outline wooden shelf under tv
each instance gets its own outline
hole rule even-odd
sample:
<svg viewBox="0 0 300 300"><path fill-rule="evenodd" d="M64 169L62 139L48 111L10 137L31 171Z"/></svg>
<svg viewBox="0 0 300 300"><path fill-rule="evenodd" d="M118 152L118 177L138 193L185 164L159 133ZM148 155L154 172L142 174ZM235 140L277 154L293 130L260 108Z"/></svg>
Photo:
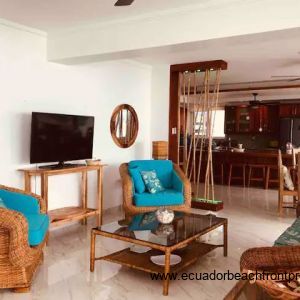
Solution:
<svg viewBox="0 0 300 300"><path fill-rule="evenodd" d="M99 210L90 208L74 207L63 207L65 208L61 208L48 211L49 217L50 215L51 225L53 227L57 227L64 224L75 221L81 220L91 216L96 216L98 215L98 211Z"/></svg>
<svg viewBox="0 0 300 300"><path fill-rule="evenodd" d="M31 192L31 178L37 176L41 176L41 195L44 199L46 203L46 210L50 217L51 223L51 227L57 227L70 222L81 220L83 224L86 224L87 218L95 216L97 219L97 226L102 225L102 215L103 193L103 169L106 165L100 164L102 165L94 165L90 166L82 165L76 165L63 168L52 169L40 167L41 168L20 169L24 174L25 191ZM77 173L81 174L81 206L69 207L64 207L52 210L48 210L48 178L52 176L68 174L73 174ZM98 208L88 208L88 201L87 188L88 174L91 171L97 171L97 200Z"/></svg>

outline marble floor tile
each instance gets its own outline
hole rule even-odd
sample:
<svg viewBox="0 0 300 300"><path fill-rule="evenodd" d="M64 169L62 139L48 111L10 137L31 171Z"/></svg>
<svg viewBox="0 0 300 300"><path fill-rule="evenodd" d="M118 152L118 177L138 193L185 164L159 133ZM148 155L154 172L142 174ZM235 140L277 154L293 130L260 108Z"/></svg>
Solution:
<svg viewBox="0 0 300 300"><path fill-rule="evenodd" d="M132 270L107 262L96 262L95 273L89 273L90 229L94 225L92 220L86 227L76 224L51 231L49 245L45 251L45 262L38 270L30 293L24 294L15 294L7 290L0 290L0 300L80 300L84 299L99 300L167 299L162 294L162 282L151 281L149 275L142 272ZM215 269L220 272L239 272L239 258L247 248L272 245L274 241L295 219L295 210L286 210L284 217L277 217L277 191L249 188L216 186L216 198L224 200L224 210L217 213L218 216L228 218L229 224L228 232L229 244L228 258L223 257L222 249L217 249L202 258L187 270L191 272L210 272ZM170 283L169 299L222 299L234 285L235 281L178 281ZM103 255L123 248L127 245L122 242L98 237L96 245L97 255ZM105 214L104 223L119 219L122 215L121 211L117 210L112 213ZM204 238L214 242L222 241L222 230L217 230ZM193 210L197 213L207 214L207 211Z"/></svg>

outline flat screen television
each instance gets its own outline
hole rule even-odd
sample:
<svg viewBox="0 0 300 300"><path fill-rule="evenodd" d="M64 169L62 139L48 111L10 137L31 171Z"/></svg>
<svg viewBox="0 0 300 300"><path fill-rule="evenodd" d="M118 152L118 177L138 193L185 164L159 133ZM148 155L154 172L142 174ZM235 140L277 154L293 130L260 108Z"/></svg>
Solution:
<svg viewBox="0 0 300 300"><path fill-rule="evenodd" d="M92 158L93 154L94 117L88 116L83 116L59 114L48 113L32 112L31 134L30 163L38 163L59 162L61 166L66 161L86 159Z"/></svg>

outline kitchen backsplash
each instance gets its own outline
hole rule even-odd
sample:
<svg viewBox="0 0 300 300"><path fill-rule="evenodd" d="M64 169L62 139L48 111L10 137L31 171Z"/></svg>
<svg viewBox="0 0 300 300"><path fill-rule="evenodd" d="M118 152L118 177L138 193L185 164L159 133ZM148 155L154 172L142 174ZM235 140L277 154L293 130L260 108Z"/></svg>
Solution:
<svg viewBox="0 0 300 300"><path fill-rule="evenodd" d="M243 148L250 149L261 150L269 148L278 148L278 141L276 137L269 135L263 135L233 134L229 134L231 135L226 135L227 140L230 136L232 146L236 146L238 144L243 144Z"/></svg>

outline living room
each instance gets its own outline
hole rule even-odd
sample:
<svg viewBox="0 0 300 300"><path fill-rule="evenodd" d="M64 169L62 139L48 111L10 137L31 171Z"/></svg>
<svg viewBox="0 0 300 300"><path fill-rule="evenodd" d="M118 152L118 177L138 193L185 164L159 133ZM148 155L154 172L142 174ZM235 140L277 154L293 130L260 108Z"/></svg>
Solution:
<svg viewBox="0 0 300 300"><path fill-rule="evenodd" d="M219 165L233 155L245 155L247 165L246 183L243 187L242 169L232 171L232 183L228 185L228 162L224 164L223 185L219 178L207 185L190 172L188 158L199 152L189 140L193 134L175 132L184 122L178 118L181 105L190 105L188 94L196 107L197 77L210 73L212 87L214 72L220 67L216 61L226 62L226 68L221 68L217 108L223 110L227 106L236 107L252 101L255 93L259 104L298 105L299 98L300 57L298 37L300 32L299 5L297 0L231 1L168 0L164 1L152 0L121 1L119 7L111 0L65 1L40 1L0 0L0 58L1 98L0 127L2 162L0 174L0 200L8 207L1 209L1 218L19 209L10 206L5 199L6 192L17 193L15 189L40 195L40 210L50 218L41 242L31 244L27 242L26 220L19 214L10 217L7 227L0 218L0 251L14 242L7 238L7 230L13 232L20 225L25 238L23 251L16 245L16 265L7 265L7 255L0 262L0 299L50 299L59 297L65 299L84 299L165 298L162 294L175 299L184 297L194 299L222 299L238 284L240 296L246 297L254 291L269 298L265 282L252 286L247 282L241 287L238 280L182 280L177 283L151 279L149 273L158 268L152 260L138 267L135 259L129 263L114 264L109 261L98 261L97 258L125 248L134 233L135 253L146 251L150 244L151 251L167 252L187 247L183 232L192 240L215 244L225 249L210 248L193 256L181 256L191 265L182 271L190 273L239 272L241 256L247 249L255 247L270 247L296 220L297 193L297 171L290 171L295 188L289 191L291 209L283 208L278 215L279 178L265 190L265 182L248 183L250 157L257 163L257 151L252 155L249 148L257 145L268 136L255 133L226 132L226 123L220 122L215 137L224 139L222 146L237 149L241 143L248 149L243 153L212 155L216 165L215 176L221 175ZM205 195L204 190L214 191L214 198L222 201L223 209L217 211L192 208L189 212L203 216L203 224L209 220L209 230L201 227L199 232L183 230L179 221L183 218L187 229L192 223L197 227L198 219L175 214L174 225L178 220L177 243L167 245L159 239L149 242L149 236L136 229L116 233L113 223L117 221L124 227L124 217L134 210L135 205L126 205L126 194L132 187L119 169L121 164L154 158L154 141L168 142L169 158L175 163L174 170L180 175L175 187L186 192L192 183L189 199ZM44 132L33 144L34 133L43 125L34 122L34 113L51 114L65 131L70 120L62 116L93 118L93 140L85 156L75 151L82 143L71 147L72 156L49 159L51 143L43 147ZM172 86L170 69L176 65L186 85L177 86L184 95L171 113L174 102L170 92ZM132 143L121 138L119 116L128 118L128 113L134 125ZM154 208L163 214L177 212L178 203L157 203ZM270 174L271 181L277 176L278 146L274 145L275 154L261 154L263 160L270 159L277 169ZM18 279L29 276L28 282L16 282L9 276L21 261L25 261L26 268L17 274ZM295 260L287 266L299 271L299 246L288 246ZM295 296L298 282L294 289L272 282L280 296L287 291ZM24 275L36 252L40 255L34 274ZM282 149L283 162L297 160L297 154L288 154ZM78 166L44 167L61 162L72 162ZM44 153L48 158L33 157L33 145L37 154ZM188 154L184 161L180 161L180 150ZM179 207L183 214L189 205L185 202ZM195 160L192 170L198 169L199 161ZM196 63L198 67L189 69L188 63ZM90 257L94 237L95 254ZM91 230L104 223L102 230ZM211 66L203 72L199 66ZM279 123L279 116L269 120ZM146 209L137 212L144 213L148 217ZM232 141L228 145L228 133ZM253 173L260 176L259 169ZM11 291L24 292L17 295ZM177 262L174 267L184 265Z"/></svg>

